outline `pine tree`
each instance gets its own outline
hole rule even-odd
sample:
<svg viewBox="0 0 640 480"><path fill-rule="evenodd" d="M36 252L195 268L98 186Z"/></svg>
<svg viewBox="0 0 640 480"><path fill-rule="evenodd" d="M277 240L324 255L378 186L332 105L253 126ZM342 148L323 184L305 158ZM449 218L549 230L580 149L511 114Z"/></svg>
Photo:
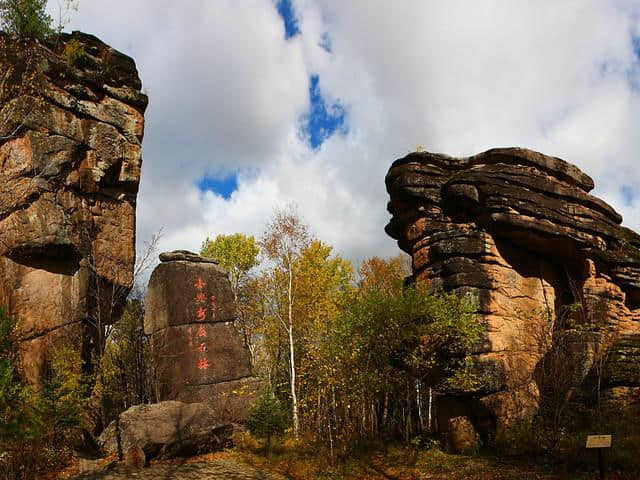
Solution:
<svg viewBox="0 0 640 480"><path fill-rule="evenodd" d="M288 416L286 411L278 399L271 390L266 390L258 399L251 410L246 425L251 433L260 438L266 438L266 450L270 450L271 438L275 435L283 434L288 425Z"/></svg>

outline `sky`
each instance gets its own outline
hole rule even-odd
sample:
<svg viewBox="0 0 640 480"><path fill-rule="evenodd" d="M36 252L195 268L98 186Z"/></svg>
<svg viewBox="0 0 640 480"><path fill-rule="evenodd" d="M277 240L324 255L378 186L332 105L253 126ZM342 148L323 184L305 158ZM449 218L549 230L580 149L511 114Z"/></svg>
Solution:
<svg viewBox="0 0 640 480"><path fill-rule="evenodd" d="M162 228L160 251L183 249L198 251L204 238L237 232L260 236L275 209L293 203L318 238L334 246L334 251L356 262L370 256L392 256L400 251L383 229L389 218L384 177L392 161L420 148L465 157L493 147L521 146L559 157L575 164L595 179L596 193L619 211L628 227L640 229L640 0L487 0L482 2L425 0L391 2L375 0L82 0L67 29L87 31L135 59L150 103L146 115L142 176L138 199L137 240L139 248Z"/></svg>

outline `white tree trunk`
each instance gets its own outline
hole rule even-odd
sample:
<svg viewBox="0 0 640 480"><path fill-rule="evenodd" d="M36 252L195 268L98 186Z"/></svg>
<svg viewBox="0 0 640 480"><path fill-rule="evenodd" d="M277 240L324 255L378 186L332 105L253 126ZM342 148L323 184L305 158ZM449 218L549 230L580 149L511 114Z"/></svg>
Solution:
<svg viewBox="0 0 640 480"><path fill-rule="evenodd" d="M297 441L299 438L299 425L298 406L296 388L296 379L295 356L293 330L293 321L292 308L293 304L292 287L292 277L293 275L291 262L289 258L289 275L288 298L288 334L289 342L290 364L291 387L292 405L292 413L294 437Z"/></svg>
<svg viewBox="0 0 640 480"><path fill-rule="evenodd" d="M429 387L428 390L428 431L432 433L432 410L433 392L431 387Z"/></svg>
<svg viewBox="0 0 640 480"><path fill-rule="evenodd" d="M421 384L420 380L415 380L416 397L416 401L418 412L418 417L420 429L420 432L422 432L424 425L423 415L422 408L422 399Z"/></svg>

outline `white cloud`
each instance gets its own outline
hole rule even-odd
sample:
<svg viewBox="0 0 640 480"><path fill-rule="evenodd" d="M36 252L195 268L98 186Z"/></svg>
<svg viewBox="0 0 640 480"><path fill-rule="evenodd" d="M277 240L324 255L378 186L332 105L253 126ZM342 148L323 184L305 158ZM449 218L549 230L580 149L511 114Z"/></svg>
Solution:
<svg viewBox="0 0 640 480"><path fill-rule="evenodd" d="M598 192L623 213L627 225L640 228L640 216L622 202L621 184L640 189L640 172L635 163L640 150L640 96L631 84L640 85L638 57L633 52L631 34L640 32L640 0L491 1L439 1L294 0L301 34L285 42L283 24L271 1L222 1L117 0L81 3L76 25L135 57L150 96L138 227L142 240L165 224L166 232L161 248L198 248L204 236L241 231L259 235L274 205L295 201L317 235L351 258L395 253L397 246L382 232L387 219L383 178L391 162L417 146L456 155L469 155L494 146L524 146L567 159L595 177ZM298 138L298 120L308 107L308 76L312 73L319 73L321 90L330 103L339 100L347 109L348 134L332 136L314 153ZM200 175L240 169L238 191L228 200L198 192L193 183ZM331 54L320 46L324 34L331 38Z"/></svg>

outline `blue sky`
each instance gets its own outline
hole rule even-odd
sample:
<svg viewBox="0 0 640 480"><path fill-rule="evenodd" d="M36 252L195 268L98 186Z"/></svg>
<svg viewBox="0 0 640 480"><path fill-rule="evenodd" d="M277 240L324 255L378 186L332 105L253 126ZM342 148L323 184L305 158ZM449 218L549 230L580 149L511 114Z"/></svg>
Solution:
<svg viewBox="0 0 640 480"><path fill-rule="evenodd" d="M343 134L347 134L347 127L345 123L345 118L346 112L344 107L338 102L328 105L321 92L320 85L320 77L316 74L310 75L309 84L310 110L302 119L302 132L309 144L314 149L319 148L323 142L337 131Z"/></svg>
<svg viewBox="0 0 640 480"><path fill-rule="evenodd" d="M203 192L210 191L228 200L231 196L233 192L237 190L237 183L238 179L236 174L231 174L222 178L207 176L203 176L197 183L198 189Z"/></svg>
<svg viewBox="0 0 640 480"><path fill-rule="evenodd" d="M278 0L277 6L277 10L283 21L285 29L285 40L295 36L296 34L300 33L298 26L298 22L294 12L293 7L291 0Z"/></svg>
<svg viewBox="0 0 640 480"><path fill-rule="evenodd" d="M495 146L524 146L574 163L596 180L596 193L622 213L626 225L639 230L640 149L640 0L562 0L547 2L487 0L483 2L420 0L351 0L342 2L327 0L182 0L111 0L107 2L83 2L68 28L89 32L134 58L150 100L146 118L142 173L137 212L139 245L164 226L160 249L198 249L204 238L237 231L259 236L275 207L294 202L315 234L353 262L372 255L389 256L399 252L397 245L382 231L389 217L383 179L391 163L417 147L454 155L471 155Z"/></svg>
<svg viewBox="0 0 640 480"><path fill-rule="evenodd" d="M631 185L622 185L620 188L620 192L625 206L631 206L631 207L635 206L636 200L638 196L638 190Z"/></svg>
<svg viewBox="0 0 640 480"><path fill-rule="evenodd" d="M312 73L309 77L309 109L300 119L300 134L310 146L314 150L319 148L325 140L336 132L346 134L348 129L345 123L346 109L339 101L330 103L323 97L320 85L320 76L316 73ZM225 199L229 199L238 186L237 172L223 174L219 177L206 175L197 181L197 186L200 191L209 191L221 196ZM291 0L279 0L276 6L284 26L284 36L287 41L301 33ZM329 52L331 51L329 37L327 33L321 38L320 45Z"/></svg>

